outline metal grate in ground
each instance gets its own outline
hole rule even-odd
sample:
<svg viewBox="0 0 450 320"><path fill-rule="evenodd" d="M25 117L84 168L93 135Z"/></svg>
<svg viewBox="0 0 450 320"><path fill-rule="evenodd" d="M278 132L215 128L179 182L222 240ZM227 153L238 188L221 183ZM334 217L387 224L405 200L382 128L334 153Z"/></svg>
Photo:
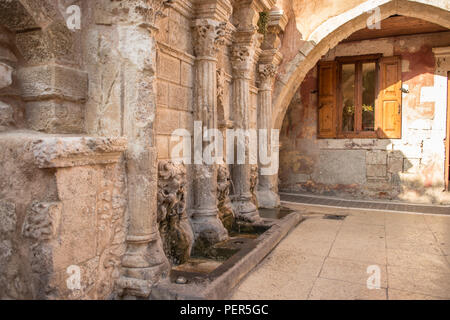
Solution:
<svg viewBox="0 0 450 320"><path fill-rule="evenodd" d="M344 215L337 215L329 214L325 214L323 217L323 219L334 220L343 220L347 217Z"/></svg>

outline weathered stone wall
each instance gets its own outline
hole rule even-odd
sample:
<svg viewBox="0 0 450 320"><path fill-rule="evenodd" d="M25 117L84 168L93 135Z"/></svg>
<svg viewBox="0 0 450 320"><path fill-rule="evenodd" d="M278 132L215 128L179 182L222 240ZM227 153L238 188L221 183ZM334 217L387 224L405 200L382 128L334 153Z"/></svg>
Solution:
<svg viewBox="0 0 450 320"><path fill-rule="evenodd" d="M109 122L107 128L95 127L91 122L99 122L103 115L96 112L104 107L99 101L94 107L93 96L101 100L111 89L106 85L110 78L103 70L105 55L112 54L107 48L100 53L88 45L92 43L86 40L95 38L96 44L105 45L96 37L96 25L90 17L100 3L76 1L18 1L5 1L0 4L0 151L0 183L1 223L4 227L1 232L0 298L32 299L107 299L114 294L115 281L120 275L121 260L125 250L125 238L127 231L127 188L124 162L121 156L126 147L126 138L96 138L78 135L87 131L94 135L122 135L120 130L114 131L116 124ZM81 5L83 15L81 30L70 31L66 26L66 8L73 4ZM89 99L90 125L85 124L85 104ZM118 100L113 100L114 108L119 107ZM79 272L80 287L76 286ZM99 115L94 121L92 114ZM102 31L109 36L108 30Z"/></svg>
<svg viewBox="0 0 450 320"><path fill-rule="evenodd" d="M381 53L385 56L400 55L402 60L402 74L403 88L408 89L410 93L404 93L402 101L402 139L317 139L317 67L313 68L307 75L290 106L284 123L281 136L282 146L280 154L280 176L282 188L307 190L327 194L343 194L348 193L357 196L392 199L397 198L410 201L435 202L446 201L445 196L442 192L444 185L445 138L446 116L445 103L441 103L435 82L437 78L435 58L432 48L450 45L450 33L432 34L389 38L356 42L342 43L327 53L323 60L333 60L338 56L348 56Z"/></svg>
<svg viewBox="0 0 450 320"><path fill-rule="evenodd" d="M19 61L15 53L17 49L14 44L14 34L10 31L0 25L0 131L4 131L16 128L22 128L25 126L24 113L25 109L24 104L21 98L15 71L17 69Z"/></svg>
<svg viewBox="0 0 450 320"><path fill-rule="evenodd" d="M348 35L365 25L367 16L363 11L382 5L382 19L392 14L409 14L448 26L448 2L441 0L344 1L206 0L7 0L0 3L0 298L104 299L119 296L148 297L152 286L168 273L170 266L164 250L168 251L168 237L162 244L159 232L163 219L158 219L158 164L168 163L175 141L170 141L171 133L177 129L186 129L192 136L194 118L203 119L209 127L249 129L259 127L280 127L286 108L303 77L326 51ZM218 186L216 167L208 172L201 166L195 179L193 168L188 165L166 180L160 177L160 191L166 187L183 200L177 203L180 225L185 229L190 222L194 225L194 236L217 232L214 236L226 235L214 229L215 198L219 195L220 209L231 210L228 194L228 173L220 172ZM308 125L297 140L290 139L291 131L287 131L288 143L302 141L289 151L306 148L311 161L319 161L322 153L338 148L343 153L352 152L361 161L361 179L379 178L380 167L388 172L381 185L391 185L398 173L390 174L390 160L395 158L395 168L405 168L405 157L396 157L397 144L393 143L388 155L387 146L353 140L350 151L347 145L333 146L333 141L313 143L314 112L302 102L301 110L308 110L302 118ZM427 179L422 184L436 186L435 169L427 151L438 143L436 129L442 104L427 102L409 112L404 124L430 138L414 141L402 139L399 149L406 154L407 146L414 152L421 148L420 155L406 157ZM256 171L245 165L232 167L233 185L231 200L239 213L259 216L252 202L256 187ZM410 90L423 83L429 87L437 84L431 75L416 82L412 67L418 54L424 55L427 70L432 70L428 47L418 53L408 52L408 44L391 46L411 62L404 65L405 77L410 77ZM66 23L70 15L65 11L72 4L81 8L81 29L69 30ZM270 12L269 27L264 39L254 30L261 11ZM259 184L260 190L273 192L272 205L277 205L275 175ZM188 231L175 254L185 259L192 245L192 235ZM80 266L81 288L72 290L74 271ZM418 174L407 171L397 176L416 178ZM160 210L172 202L160 198ZM202 88L195 76L197 69L202 77ZM437 168L442 166L442 159L435 156ZM425 119L414 124L407 122L419 117ZM191 214L196 205L199 215Z"/></svg>
<svg viewBox="0 0 450 320"><path fill-rule="evenodd" d="M166 13L167 17L161 19L157 39L158 43L157 66L157 107L156 124L158 155L158 159L164 160L170 158L170 153L175 142L170 142L171 134L178 129L187 129L192 135L194 130L193 109L194 65L195 59L193 49L193 45L191 25L192 14L192 3L186 0L183 8L180 3L167 9Z"/></svg>
<svg viewBox="0 0 450 320"><path fill-rule="evenodd" d="M155 122L156 140L159 161L171 159L172 148L180 141L171 141L171 134L178 129L186 129L193 137L194 119L193 121L194 67L195 59L193 45L193 33L191 29L191 23L193 16L193 5L191 1L178 1L164 12L167 17L162 17L158 25L159 31L156 38L158 47L157 56L157 97L156 101L157 109ZM187 175L186 198L188 207L192 206L192 175L190 166L187 166Z"/></svg>
<svg viewBox="0 0 450 320"><path fill-rule="evenodd" d="M48 133L84 133L84 103L86 99L87 83L87 74L80 69L80 63L81 59L79 42L81 34L72 32L66 27L63 15L60 10L59 1L41 1L39 5L32 1L5 1L0 4L0 23L9 33L9 49L12 50L15 86L8 91L10 96L22 101L22 111L27 128Z"/></svg>
<svg viewBox="0 0 450 320"><path fill-rule="evenodd" d="M17 131L0 135L1 156L0 163L1 176L0 181L0 212L1 238L0 299L103 299L110 298L120 271L120 262L125 249L126 221L126 185L122 161L118 163L127 141L122 139L82 138L58 138L42 134L36 135L29 131Z"/></svg>
<svg viewBox="0 0 450 320"><path fill-rule="evenodd" d="M0 279L0 299L10 298L15 299L38 297L33 288L39 288L40 269L36 268L35 273L32 272L31 257L31 249L22 236L22 228L27 212L31 207L32 202L36 199L50 203L58 200L57 193L56 179L52 170L46 171L39 170L34 164L30 142L16 135L1 133L0 138L1 142L0 163L1 174L0 179Z"/></svg>

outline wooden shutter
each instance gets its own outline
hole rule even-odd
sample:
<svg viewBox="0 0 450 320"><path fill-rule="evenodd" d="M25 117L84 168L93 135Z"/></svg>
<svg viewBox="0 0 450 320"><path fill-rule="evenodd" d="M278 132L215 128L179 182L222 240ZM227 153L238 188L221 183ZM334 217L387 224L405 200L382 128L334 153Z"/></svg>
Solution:
<svg viewBox="0 0 450 320"><path fill-rule="evenodd" d="M379 87L379 91L376 116L377 120L377 134L379 138L401 138L402 128L402 98L401 63L401 59L398 57L388 57L380 59Z"/></svg>
<svg viewBox="0 0 450 320"><path fill-rule="evenodd" d="M336 67L337 64L334 60L329 62L321 62L319 65L319 87L318 110L318 134L319 138L332 138L336 137L336 80L337 76Z"/></svg>
<svg viewBox="0 0 450 320"><path fill-rule="evenodd" d="M445 176L446 190L450 192L450 70L447 75L447 124L446 145L446 167Z"/></svg>

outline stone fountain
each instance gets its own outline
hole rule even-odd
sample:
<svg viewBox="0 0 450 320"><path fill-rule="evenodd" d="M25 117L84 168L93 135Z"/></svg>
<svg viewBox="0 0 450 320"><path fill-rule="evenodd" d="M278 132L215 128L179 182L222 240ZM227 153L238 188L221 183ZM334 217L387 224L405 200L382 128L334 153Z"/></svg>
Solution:
<svg viewBox="0 0 450 320"><path fill-rule="evenodd" d="M164 279L152 289L151 299L223 299L239 281L247 273L268 254L287 233L301 221L301 214L287 210L261 210L261 216L256 223L237 218L229 195L232 186L228 165L219 165L217 171L217 196L218 218L227 231L226 239L218 242L206 244L201 234L196 234L192 226L192 222L186 210L186 167L182 164L176 164L169 160L159 161L158 172L158 224L164 252L172 266L168 277ZM257 175L253 175L251 186L252 191L257 183Z"/></svg>

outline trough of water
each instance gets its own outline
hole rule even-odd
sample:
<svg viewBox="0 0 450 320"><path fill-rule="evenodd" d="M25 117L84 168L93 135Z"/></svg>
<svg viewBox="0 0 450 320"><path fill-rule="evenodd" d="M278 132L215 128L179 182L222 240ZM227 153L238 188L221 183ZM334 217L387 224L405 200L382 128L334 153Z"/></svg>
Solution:
<svg viewBox="0 0 450 320"><path fill-rule="evenodd" d="M169 277L163 280L152 289L151 299L223 299L228 297L233 289L245 275L249 273L286 235L292 229L302 221L301 214L286 208L258 210L263 221L258 224L252 224L241 222L235 223L228 240L216 244L202 251L194 254L183 264L172 267Z"/></svg>

